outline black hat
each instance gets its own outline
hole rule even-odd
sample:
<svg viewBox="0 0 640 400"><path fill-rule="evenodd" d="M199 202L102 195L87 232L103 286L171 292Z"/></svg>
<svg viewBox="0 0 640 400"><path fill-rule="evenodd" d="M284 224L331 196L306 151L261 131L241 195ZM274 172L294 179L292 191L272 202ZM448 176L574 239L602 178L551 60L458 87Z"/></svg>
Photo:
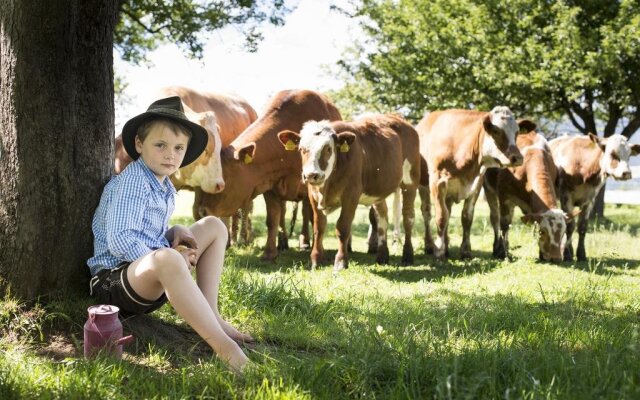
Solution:
<svg viewBox="0 0 640 400"><path fill-rule="evenodd" d="M139 158L140 154L136 150L135 143L135 139L138 129L141 125L149 120L154 119L159 117L169 119L183 126L192 134L182 163L179 167L183 167L195 161L205 149L208 141L208 135L205 128L189 120L185 115L181 100L179 96L173 96L167 98L161 99L154 102L149 106L146 112L130 119L124 126L122 132L122 138L124 147L131 158L135 160Z"/></svg>

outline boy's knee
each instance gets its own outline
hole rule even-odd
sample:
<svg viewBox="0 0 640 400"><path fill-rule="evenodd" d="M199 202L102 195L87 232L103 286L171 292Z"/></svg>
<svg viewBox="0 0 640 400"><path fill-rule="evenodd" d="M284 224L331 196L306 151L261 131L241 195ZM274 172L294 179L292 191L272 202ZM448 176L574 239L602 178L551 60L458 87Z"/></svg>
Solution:
<svg viewBox="0 0 640 400"><path fill-rule="evenodd" d="M184 257L176 250L171 248L156 249L152 254L152 261L154 268L158 270L159 273L166 272L172 273L179 272L184 270L188 271Z"/></svg>
<svg viewBox="0 0 640 400"><path fill-rule="evenodd" d="M227 227L225 225L222 220L214 216L208 216L202 219L207 228L207 231L211 232L215 232L217 236L219 235L226 240L228 233Z"/></svg>

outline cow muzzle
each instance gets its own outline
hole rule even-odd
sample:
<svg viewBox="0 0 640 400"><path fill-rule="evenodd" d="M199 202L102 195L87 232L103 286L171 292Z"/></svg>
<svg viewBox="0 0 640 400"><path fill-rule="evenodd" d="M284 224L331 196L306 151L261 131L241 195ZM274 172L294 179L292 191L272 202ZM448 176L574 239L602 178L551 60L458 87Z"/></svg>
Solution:
<svg viewBox="0 0 640 400"><path fill-rule="evenodd" d="M519 150L516 145L510 145L505 153L505 154L508 159L510 164L508 165L511 167L515 167L520 166L522 165L524 160L522 154Z"/></svg>
<svg viewBox="0 0 640 400"><path fill-rule="evenodd" d="M325 178L324 174L317 172L311 172L303 174L303 181L306 183L313 185L320 185L323 183Z"/></svg>

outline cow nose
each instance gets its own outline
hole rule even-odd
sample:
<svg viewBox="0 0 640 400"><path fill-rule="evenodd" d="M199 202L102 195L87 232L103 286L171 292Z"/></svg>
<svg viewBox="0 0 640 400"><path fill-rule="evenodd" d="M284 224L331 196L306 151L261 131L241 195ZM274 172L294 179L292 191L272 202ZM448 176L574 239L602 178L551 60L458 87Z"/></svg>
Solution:
<svg viewBox="0 0 640 400"><path fill-rule="evenodd" d="M307 180L311 181L315 181L319 178L319 174L314 172L312 173L310 173L306 174L306 176Z"/></svg>
<svg viewBox="0 0 640 400"><path fill-rule="evenodd" d="M623 171L622 178L620 179L627 180L628 180L632 178L631 172L629 171L625 171L624 173Z"/></svg>
<svg viewBox="0 0 640 400"><path fill-rule="evenodd" d="M224 190L225 186L225 185L224 181L220 182L217 182L215 186L215 190L216 192L220 192Z"/></svg>

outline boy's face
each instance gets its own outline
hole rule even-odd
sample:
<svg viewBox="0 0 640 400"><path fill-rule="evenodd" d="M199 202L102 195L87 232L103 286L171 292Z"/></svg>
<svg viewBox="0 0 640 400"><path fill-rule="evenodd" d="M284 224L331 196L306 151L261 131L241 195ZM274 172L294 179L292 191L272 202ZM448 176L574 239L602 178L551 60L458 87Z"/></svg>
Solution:
<svg viewBox="0 0 640 400"><path fill-rule="evenodd" d="M158 124L152 127L143 143L137 135L135 139L136 150L141 156L146 164L161 182L167 176L177 171L183 160L189 141L189 137L181 132L176 132L162 124Z"/></svg>

